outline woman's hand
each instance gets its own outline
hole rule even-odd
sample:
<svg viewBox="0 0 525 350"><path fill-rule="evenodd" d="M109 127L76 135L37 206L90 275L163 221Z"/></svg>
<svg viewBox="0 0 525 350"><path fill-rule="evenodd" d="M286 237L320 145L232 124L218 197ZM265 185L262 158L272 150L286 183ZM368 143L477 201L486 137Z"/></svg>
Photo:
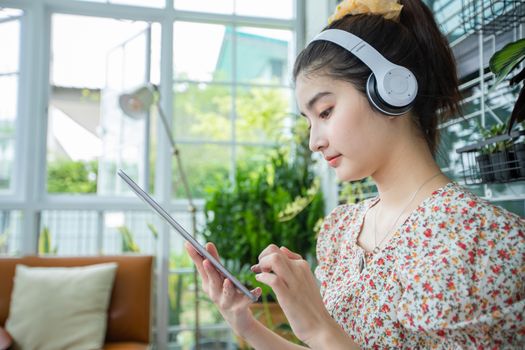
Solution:
<svg viewBox="0 0 525 350"><path fill-rule="evenodd" d="M256 322L249 308L251 301L247 296L237 290L231 281L223 277L208 260L204 259L190 244L186 242L185 247L189 255L195 264L202 281L202 287L204 291L217 306L225 320L239 336L244 336ZM211 243L207 243L205 247L208 252L218 261L220 260L216 247ZM251 292L258 297L261 295L261 288L257 288Z"/></svg>
<svg viewBox="0 0 525 350"><path fill-rule="evenodd" d="M284 247L279 248L272 244L265 249L259 256L259 264L252 266L252 271L257 273L256 279L261 282L270 286L276 294L277 299L287 318L296 336L302 341L310 345L316 342L324 328L333 328L334 322L325 307L320 294L318 286L307 262L298 254L292 252Z"/></svg>

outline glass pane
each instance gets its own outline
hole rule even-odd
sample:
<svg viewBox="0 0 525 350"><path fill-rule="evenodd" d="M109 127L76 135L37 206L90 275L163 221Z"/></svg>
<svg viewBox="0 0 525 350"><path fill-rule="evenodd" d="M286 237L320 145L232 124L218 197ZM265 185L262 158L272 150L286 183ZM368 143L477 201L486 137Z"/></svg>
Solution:
<svg viewBox="0 0 525 350"><path fill-rule="evenodd" d="M43 211L41 214L41 221L39 235L39 240L38 253L44 255L92 255L100 253L100 247L98 247L98 217L97 212L91 211Z"/></svg>
<svg viewBox="0 0 525 350"><path fill-rule="evenodd" d="M264 1L248 0L236 0L235 5L235 13L238 15L261 17L266 17L284 19L290 19L294 18L294 0L268 0Z"/></svg>
<svg viewBox="0 0 525 350"><path fill-rule="evenodd" d="M15 157L15 132L16 116L17 102L18 80L18 75L0 76L0 158L0 191L9 190L12 180Z"/></svg>
<svg viewBox="0 0 525 350"><path fill-rule="evenodd" d="M236 160L237 166L248 169L252 169L256 167L260 167L263 165L268 163L268 158L270 154L274 151L273 147L251 146L237 146Z"/></svg>
<svg viewBox="0 0 525 350"><path fill-rule="evenodd" d="M174 25L174 65L175 79L180 80L215 81L231 81L232 77L232 34L231 27L220 25L183 22L176 22Z"/></svg>
<svg viewBox="0 0 525 350"><path fill-rule="evenodd" d="M101 3L107 3L118 4L131 5L138 6L151 7L158 8L165 7L165 0L79 0L81 1L85 1Z"/></svg>
<svg viewBox="0 0 525 350"><path fill-rule="evenodd" d="M158 72L159 40L156 36L160 35L157 24L151 25L147 23L80 16L62 15L52 16L52 33L51 94L48 119L47 157L48 167L48 193L95 193L103 195L127 193L116 179L116 168L128 170L143 186L149 177L145 172L149 144L146 140L148 121L148 108L137 120L127 117L121 110L117 101L122 93L130 93L149 80L151 75L159 76Z"/></svg>
<svg viewBox="0 0 525 350"><path fill-rule="evenodd" d="M19 59L20 31L20 23L18 19L13 19L0 23L0 44L3 52L0 58L0 75L11 73L18 73Z"/></svg>
<svg viewBox="0 0 525 350"><path fill-rule="evenodd" d="M178 0L174 0L174 5L175 9L188 11L205 12L212 13L229 14L233 14L233 0Z"/></svg>
<svg viewBox="0 0 525 350"><path fill-rule="evenodd" d="M236 37L236 77L239 82L274 84L290 85L291 79L289 76L289 62L292 55L292 31L282 30L247 27L238 27L235 33Z"/></svg>
<svg viewBox="0 0 525 350"><path fill-rule="evenodd" d="M152 211L150 212L135 212L106 212L104 215L104 230L102 242L103 245L102 250L104 254L138 253L156 255L157 239L160 225L164 223L158 215Z"/></svg>
<svg viewBox="0 0 525 350"><path fill-rule="evenodd" d="M20 10L0 9L0 16L5 21L0 23L0 45L3 53L0 57L0 192L11 189L15 156L15 130L18 102L19 56L20 32L20 21L16 18L22 14Z"/></svg>
<svg viewBox="0 0 525 350"><path fill-rule="evenodd" d="M0 212L0 255L15 255L19 254L20 249L22 241L22 237L21 232L22 232L21 221L21 211L16 211L5 210Z"/></svg>
<svg viewBox="0 0 525 350"><path fill-rule="evenodd" d="M174 98L175 102L174 121L174 129L177 140L197 139L204 140L230 140L232 135L231 114L231 87L228 85L183 83L175 85Z"/></svg>
<svg viewBox="0 0 525 350"><path fill-rule="evenodd" d="M23 11L19 9L4 8L0 8L0 20L17 17L22 15L23 13Z"/></svg>
<svg viewBox="0 0 525 350"><path fill-rule="evenodd" d="M195 294L195 290L196 282L191 268L183 269L178 268L177 273L172 273L169 278L169 286L170 308L169 322L170 326L189 327L194 327L196 315ZM217 308L204 293L200 281L199 277L197 283L199 290L198 294L199 306L199 316L200 324L204 329L200 333L208 333L212 337L200 337L209 340L230 342L231 333L228 331L228 327L225 323ZM184 335L174 327L173 327L169 334L170 343L184 349L189 345L194 343L194 333ZM206 325L214 325L219 332L214 334L205 330ZM217 326L224 323L224 329L219 330Z"/></svg>
<svg viewBox="0 0 525 350"><path fill-rule="evenodd" d="M284 133L286 133L286 126L291 123L291 118L290 109L292 96L290 89L280 88L273 88L254 87L250 88L239 88L237 94L236 109L237 107L236 124L236 136L238 141L255 142L275 142Z"/></svg>
<svg viewBox="0 0 525 350"><path fill-rule="evenodd" d="M231 151L230 147L210 144L183 144L179 146L182 163L189 185L193 198L200 198L204 197L207 187L219 181L224 181L228 176L231 165ZM173 189L175 198L187 198L177 165L174 159L173 164L173 172L172 176L174 183Z"/></svg>

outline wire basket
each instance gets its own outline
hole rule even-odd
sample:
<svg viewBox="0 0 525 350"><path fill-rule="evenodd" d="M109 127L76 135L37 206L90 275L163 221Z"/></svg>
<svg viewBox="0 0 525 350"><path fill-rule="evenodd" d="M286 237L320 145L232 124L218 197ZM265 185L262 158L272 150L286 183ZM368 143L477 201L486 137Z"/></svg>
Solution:
<svg viewBox="0 0 525 350"><path fill-rule="evenodd" d="M456 151L461 156L462 170L462 174L466 184L478 184L505 183L525 180L525 142L519 142L521 136L525 135L525 130L512 132L511 135L502 135L490 138L461 148ZM506 148L497 150L496 145L507 144Z"/></svg>
<svg viewBox="0 0 525 350"><path fill-rule="evenodd" d="M465 33L482 30L485 34L496 34L516 28L521 24L525 22L525 0L462 0L461 19Z"/></svg>

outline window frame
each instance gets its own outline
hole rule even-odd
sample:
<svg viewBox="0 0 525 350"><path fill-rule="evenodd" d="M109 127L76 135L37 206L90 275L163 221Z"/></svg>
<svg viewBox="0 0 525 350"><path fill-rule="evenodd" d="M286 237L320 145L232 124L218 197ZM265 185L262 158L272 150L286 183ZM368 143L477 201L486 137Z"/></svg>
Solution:
<svg viewBox="0 0 525 350"><path fill-rule="evenodd" d="M304 45L304 0L295 0L295 18L290 20L180 11L174 9L173 0L166 0L165 8L154 8L126 5L65 0L2 0L2 6L24 11L20 21L20 51L17 118L15 124L15 162L10 193L0 195L0 210L21 210L23 239L18 250L22 254L36 254L41 212L47 210L94 210L102 214L109 211L149 210L141 201L132 197L99 197L92 195L48 194L46 189L47 133L47 111L50 95L51 18L53 14L78 15L155 22L161 24L160 91L163 97L162 106L166 115L173 115L173 25L175 21L186 21L241 26L252 26L291 30L294 34L292 41L294 53ZM173 273L187 273L187 271L170 271L168 264L170 252L170 228L163 224L159 231L157 254L157 285L156 326L155 330L157 347L166 349L168 338L168 274ZM166 209L173 212L187 212L187 201L183 199L171 200L171 176L161 176L161 174L171 174L172 158L168 140L157 119L157 154L155 186L155 196ZM202 211L203 201L196 200L197 209ZM104 215L98 215L100 221Z"/></svg>

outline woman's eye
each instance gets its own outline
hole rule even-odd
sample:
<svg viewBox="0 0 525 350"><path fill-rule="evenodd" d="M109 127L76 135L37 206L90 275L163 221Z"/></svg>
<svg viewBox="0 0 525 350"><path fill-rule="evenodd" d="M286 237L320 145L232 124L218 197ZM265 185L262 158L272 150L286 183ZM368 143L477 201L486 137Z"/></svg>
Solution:
<svg viewBox="0 0 525 350"><path fill-rule="evenodd" d="M323 119L329 117L331 113L333 108L329 108L325 110L319 114L319 117Z"/></svg>

